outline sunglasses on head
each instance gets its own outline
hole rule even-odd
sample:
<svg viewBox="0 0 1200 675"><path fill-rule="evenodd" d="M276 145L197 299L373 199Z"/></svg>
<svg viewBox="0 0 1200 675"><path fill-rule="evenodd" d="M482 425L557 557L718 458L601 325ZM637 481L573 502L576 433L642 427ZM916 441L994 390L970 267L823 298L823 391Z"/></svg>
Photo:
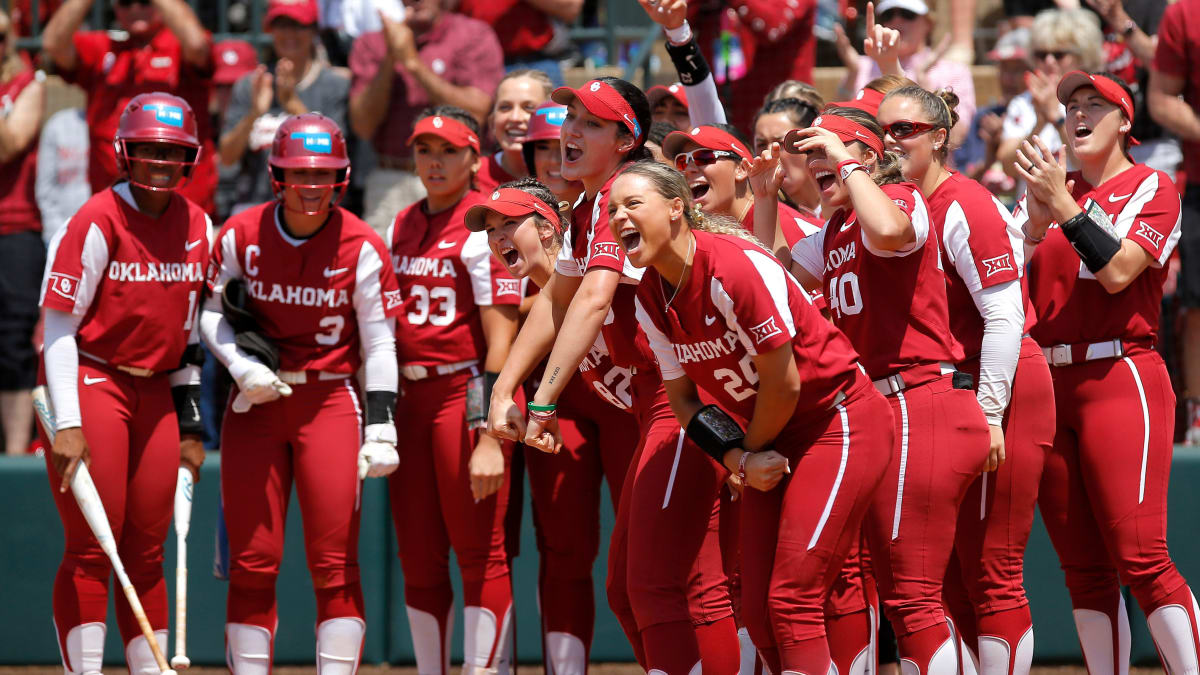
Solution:
<svg viewBox="0 0 1200 675"><path fill-rule="evenodd" d="M884 133L890 135L897 140L903 140L931 130L936 127L931 124L906 120L899 120L883 127Z"/></svg>
<svg viewBox="0 0 1200 675"><path fill-rule="evenodd" d="M1036 61L1043 61L1049 56L1053 56L1056 61L1062 61L1069 56L1073 56L1077 53L1072 50L1034 50L1033 54Z"/></svg>
<svg viewBox="0 0 1200 675"><path fill-rule="evenodd" d="M888 23L898 18L907 21L914 21L919 15L912 11L900 8L893 8L880 15L879 20L880 23Z"/></svg>
<svg viewBox="0 0 1200 675"><path fill-rule="evenodd" d="M735 154L731 152L719 150L714 150L706 148L699 148L689 152L682 152L676 155L674 159L675 167L681 172L685 170L689 160L698 168L708 166L713 164L722 158L727 158L731 159L736 158Z"/></svg>
<svg viewBox="0 0 1200 675"><path fill-rule="evenodd" d="M152 4L152 0L116 0L116 5L123 8L127 8L137 4L137 5L148 6Z"/></svg>

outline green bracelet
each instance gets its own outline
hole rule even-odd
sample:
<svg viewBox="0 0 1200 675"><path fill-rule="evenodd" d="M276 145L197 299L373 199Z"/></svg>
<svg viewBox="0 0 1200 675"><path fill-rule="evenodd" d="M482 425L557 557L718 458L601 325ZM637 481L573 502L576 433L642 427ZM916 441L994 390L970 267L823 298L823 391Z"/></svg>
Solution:
<svg viewBox="0 0 1200 675"><path fill-rule="evenodd" d="M527 410L537 412L554 412L556 409L556 405L552 403L543 405L531 402L527 403Z"/></svg>

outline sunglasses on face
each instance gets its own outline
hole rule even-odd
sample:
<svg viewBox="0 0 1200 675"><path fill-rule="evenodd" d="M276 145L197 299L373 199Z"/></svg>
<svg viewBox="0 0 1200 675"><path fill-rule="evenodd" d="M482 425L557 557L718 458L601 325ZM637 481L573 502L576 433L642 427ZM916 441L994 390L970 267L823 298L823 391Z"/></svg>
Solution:
<svg viewBox="0 0 1200 675"><path fill-rule="evenodd" d="M148 6L151 4L151 0L116 0L116 6L124 8L128 8L136 4L143 6Z"/></svg>
<svg viewBox="0 0 1200 675"><path fill-rule="evenodd" d="M1062 61L1069 56L1074 56L1076 52L1069 50L1034 50L1033 54L1036 61L1045 61L1048 56L1053 56L1056 61Z"/></svg>
<svg viewBox="0 0 1200 675"><path fill-rule="evenodd" d="M685 170L689 161L699 168L711 165L723 158L733 159L737 156L732 152L703 148L699 148L690 152L680 153L675 156L674 161L675 167L681 172Z"/></svg>
<svg viewBox="0 0 1200 675"><path fill-rule="evenodd" d="M884 133L890 135L897 140L903 140L934 129L934 125L926 123L904 120L899 120L888 125L883 128Z"/></svg>
<svg viewBox="0 0 1200 675"><path fill-rule="evenodd" d="M879 23L889 23L897 18L907 21L914 21L919 15L907 9L895 8L897 9L891 9L879 16Z"/></svg>

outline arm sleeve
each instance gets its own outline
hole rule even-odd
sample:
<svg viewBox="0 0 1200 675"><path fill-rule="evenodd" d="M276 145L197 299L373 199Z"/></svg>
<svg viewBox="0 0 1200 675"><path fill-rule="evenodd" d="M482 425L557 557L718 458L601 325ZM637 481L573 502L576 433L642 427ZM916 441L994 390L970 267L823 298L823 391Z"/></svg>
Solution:
<svg viewBox="0 0 1200 675"><path fill-rule="evenodd" d="M977 390L977 397L989 425L1001 425L1010 399L1012 384L1020 352L1022 330L1025 321L1020 280L1011 280L1000 284L973 291L971 295L984 321L984 329L980 358L980 375Z"/></svg>
<svg viewBox="0 0 1200 675"><path fill-rule="evenodd" d="M353 300L361 345L364 355L366 380L365 391L383 391L396 392L398 385L398 371L394 335L394 316L400 309L399 293L392 275L388 274L390 267L384 264L380 242L363 241L358 262Z"/></svg>
<svg viewBox="0 0 1200 675"><path fill-rule="evenodd" d="M44 318L44 360L47 383L56 418L56 430L81 426L82 421L78 396L78 370L79 358L75 335L81 321L81 316L47 307Z"/></svg>
<svg viewBox="0 0 1200 675"><path fill-rule="evenodd" d="M789 290L800 290L796 281L788 278L786 270L767 253L755 250L744 250L741 256L734 254L722 260L724 272L714 277L710 283L711 298L728 326L736 332L744 348L752 356L775 349L791 341L796 334L793 314L789 306ZM797 284L796 289L789 289L789 284Z"/></svg>
<svg viewBox="0 0 1200 675"><path fill-rule="evenodd" d="M640 325L647 337L648 342L657 359L663 381L675 380L686 375L678 361L667 337L654 323L642 304L640 298L635 298L635 315Z"/></svg>
<svg viewBox="0 0 1200 675"><path fill-rule="evenodd" d="M220 232L210 260L207 282L208 295L203 305L199 320L200 335L208 348L229 371L236 381L254 361L236 347L234 331L230 323L224 318L221 297L226 283L231 279L243 277L236 250L236 232L228 223Z"/></svg>
<svg viewBox="0 0 1200 675"><path fill-rule="evenodd" d="M705 64L703 69L709 73L699 82L686 82L681 72L680 80L685 89L688 103L689 120L693 127L709 124L721 124L728 123L724 108L719 98L714 79L710 68ZM675 30L666 30L668 45L673 48L686 46L688 42L695 42L697 38L687 23ZM704 60L703 52L696 50L694 58Z"/></svg>
<svg viewBox="0 0 1200 675"><path fill-rule="evenodd" d="M830 223L826 224L820 231L798 241L791 249L791 256L794 264L798 265L818 280L823 279L824 239Z"/></svg>

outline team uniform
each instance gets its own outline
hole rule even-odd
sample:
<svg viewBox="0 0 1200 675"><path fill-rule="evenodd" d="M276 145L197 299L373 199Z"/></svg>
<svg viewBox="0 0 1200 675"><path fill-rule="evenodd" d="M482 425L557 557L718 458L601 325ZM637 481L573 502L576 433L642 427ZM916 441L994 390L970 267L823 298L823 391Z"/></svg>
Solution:
<svg viewBox="0 0 1200 675"><path fill-rule="evenodd" d="M987 451L986 423L971 392L953 387L954 362L962 360L962 352L951 336L938 239L931 227L928 207L918 188L909 182L882 186L882 190L911 220L917 238L906 249L894 252L872 250L853 210L838 209L820 232L801 241L792 251L793 261L821 281L833 321L850 338L868 375L891 402L896 425L895 447L886 477L874 495L864 528L884 610L897 634L902 659L909 660L919 673L952 672L957 665L940 598L943 576L953 548L954 525L963 496L982 465Z"/></svg>
<svg viewBox="0 0 1200 675"><path fill-rule="evenodd" d="M481 668L507 668L511 644L511 577L505 546L504 520L511 486L507 478L497 493L477 503L470 493L468 464L479 434L467 426L467 381L482 372L487 347L480 317L480 307L521 304L521 287L491 255L486 234L469 232L463 223L466 210L483 200L478 192L469 192L455 207L427 216L424 199L400 213L387 233L389 248L402 299L396 346L402 377L396 424L407 431L403 470L391 476L389 488L405 585L405 597L419 666L424 673L448 669L450 628L453 599L447 555L453 547L463 578L466 664ZM504 443L506 465L511 459L512 443Z"/></svg>
<svg viewBox="0 0 1200 675"><path fill-rule="evenodd" d="M757 400L757 375L752 357L790 344L803 385L794 414L770 447L788 457L794 477L768 493L746 488L742 508L742 607L751 636L773 672L828 672L831 662L824 629L825 600L857 535L872 492L883 476L893 444L891 428L878 422L890 416L890 408L858 368L857 357L847 338L827 323L800 287L771 255L740 238L697 231L691 274L670 301L664 295L662 279L653 268L647 269L637 294L637 316L656 355L665 381L688 376L723 408L743 419L752 418Z"/></svg>
<svg viewBox="0 0 1200 675"><path fill-rule="evenodd" d="M475 177L475 186L478 191L484 194L489 194L502 184L517 180L517 176L512 176L503 166L499 160L500 152L493 155L485 155L480 158L480 168Z"/></svg>
<svg viewBox="0 0 1200 675"><path fill-rule="evenodd" d="M980 184L954 172L927 198L938 239L944 243L948 265L945 269L951 332L967 356L957 368L972 375L979 391L978 398L989 424L1004 426L1006 460L997 470L981 474L971 485L960 511L956 533L956 558L952 565L961 576L950 575L945 592L958 631L988 669L1003 664L1007 673L1028 672L1033 646L1032 622L1022 582L1025 546L1032 526L1044 456L1053 443L1053 395L1048 365L1028 333L1035 320L1021 284L1023 262L1020 235L1007 210ZM985 345L988 351L986 367L980 368Z"/></svg>
<svg viewBox="0 0 1200 675"><path fill-rule="evenodd" d="M1092 673L1126 672L1131 635L1119 586L1128 584L1144 613L1168 671L1178 672L1196 664L1197 614L1195 598L1170 558L1166 544L1167 492L1172 451L1175 399L1167 371L1155 348L1167 261L1180 236L1180 199L1167 174L1136 164L1101 185L1092 187L1077 172L1067 176L1076 183L1072 194L1081 205L1090 197L1109 215L1117 236L1141 246L1154 261L1119 293L1106 292L1055 224L1030 256L1029 292L1039 320L1031 333L1050 362L1057 416L1053 451L1048 454L1038 499L1043 517L1062 565L1087 666Z"/></svg>

